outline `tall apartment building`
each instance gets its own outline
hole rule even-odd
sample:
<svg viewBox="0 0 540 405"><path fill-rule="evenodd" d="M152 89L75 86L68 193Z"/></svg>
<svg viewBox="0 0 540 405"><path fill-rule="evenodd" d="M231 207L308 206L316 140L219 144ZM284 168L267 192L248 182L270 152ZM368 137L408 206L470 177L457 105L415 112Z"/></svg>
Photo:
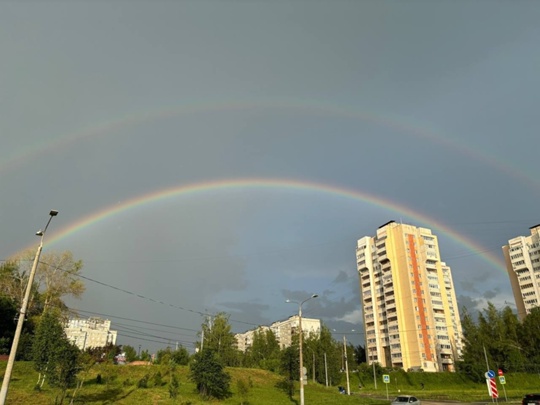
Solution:
<svg viewBox="0 0 540 405"><path fill-rule="evenodd" d="M376 362L385 367L399 367L405 369L421 369L428 372L443 371L455 371L455 363L462 355L462 330L450 267L441 261L437 237L428 229L391 221L378 228L375 237L366 236L358 240L356 251L366 342L366 356L369 364Z"/></svg>
<svg viewBox="0 0 540 405"><path fill-rule="evenodd" d="M540 223L530 228L531 236L519 236L509 240L508 244L502 247L507 269L511 284L516 304L519 319L523 320L527 314L529 314L532 308L539 306L540 298Z"/></svg>
<svg viewBox="0 0 540 405"><path fill-rule="evenodd" d="M84 350L88 348L103 347L107 346L109 344L116 344L117 332L118 331L110 330L111 322L112 321L94 317L87 319L70 319L64 328L67 338L80 349Z"/></svg>
<svg viewBox="0 0 540 405"><path fill-rule="evenodd" d="M268 326L261 326L255 329L250 330L243 333L239 333L235 335L238 349L245 352L252 345L254 335L256 331L265 331L269 329L273 332L279 344L280 348L284 348L289 347L292 343L292 337L299 332L299 315L294 315L285 320L275 322ZM304 338L313 333L317 335L320 334L321 328L321 322L319 319L315 319L302 317L302 329L304 334Z"/></svg>

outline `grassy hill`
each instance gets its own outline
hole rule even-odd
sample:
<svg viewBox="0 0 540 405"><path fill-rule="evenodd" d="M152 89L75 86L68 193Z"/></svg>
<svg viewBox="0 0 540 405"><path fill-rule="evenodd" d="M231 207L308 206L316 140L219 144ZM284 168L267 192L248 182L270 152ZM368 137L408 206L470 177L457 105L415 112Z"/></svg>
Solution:
<svg viewBox="0 0 540 405"><path fill-rule="evenodd" d="M226 369L232 376L231 385L232 397L222 401L203 401L198 395L193 384L188 377L189 367L177 367L176 373L180 381L179 396L175 399L170 399L168 385L171 376L168 367L158 365L126 366L104 365L95 365L86 375L84 385L75 397L74 404L204 404L213 403L218 404L285 405L298 404L298 385L291 401L284 389L280 388L281 376L266 371L254 369L232 368ZM399 393L407 393L417 395L420 399L447 400L457 400L465 402L490 402L485 384L476 384L457 374L445 373L415 373L393 372L391 376L391 383L386 385L379 380L375 389L373 379L356 373L350 373L351 396L340 395L336 387L328 387L310 382L305 388L305 403L318 405L329 404L370 404L377 405L388 404L387 397L391 399ZM16 362L8 396L8 404L52 404L59 391L45 384L41 390L34 389L38 377L31 362ZM506 376L507 382L505 389L509 402L519 402L524 393L540 391L540 375L515 374ZM241 395L238 389L238 381L244 381L249 388L246 395ZM504 401L505 397L503 387L499 384L500 401ZM147 376L147 388L140 387L140 382ZM74 390L69 390L67 400L63 403L69 403ZM0 361L0 374L4 371L6 363ZM345 375L340 385L346 386Z"/></svg>

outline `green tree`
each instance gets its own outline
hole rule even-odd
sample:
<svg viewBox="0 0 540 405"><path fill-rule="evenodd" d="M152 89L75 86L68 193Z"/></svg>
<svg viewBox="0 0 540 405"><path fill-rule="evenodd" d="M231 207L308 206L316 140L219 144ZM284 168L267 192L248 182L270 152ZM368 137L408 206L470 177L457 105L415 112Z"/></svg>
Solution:
<svg viewBox="0 0 540 405"><path fill-rule="evenodd" d="M93 357L86 351L80 353L78 359L79 365L79 369L77 374L78 380L76 388L73 392L72 396L71 403L73 403L78 392L82 388L85 381L90 375L91 370L96 363Z"/></svg>
<svg viewBox="0 0 540 405"><path fill-rule="evenodd" d="M29 270L22 270L19 265L20 262L16 259L11 259L1 265L0 266L0 294L13 302L15 307L20 307L24 297L28 278Z"/></svg>
<svg viewBox="0 0 540 405"><path fill-rule="evenodd" d="M520 324L516 314L507 306L502 310L501 314L503 334L503 338L500 342L497 368L501 368L505 371L524 371L523 366L525 362L525 354L519 343L519 334Z"/></svg>
<svg viewBox="0 0 540 405"><path fill-rule="evenodd" d="M103 347L91 347L86 349L86 352L91 355L96 363L114 363L114 358L122 352L122 346L116 345L110 343Z"/></svg>
<svg viewBox="0 0 540 405"><path fill-rule="evenodd" d="M173 363L177 365L187 365L189 362L189 357L190 359L189 352L183 346L179 346L174 352L170 347L158 351L156 357L156 363L166 365Z"/></svg>
<svg viewBox="0 0 540 405"><path fill-rule="evenodd" d="M148 350L149 349L146 349L142 351L140 356L140 360L150 362L152 359L151 355Z"/></svg>
<svg viewBox="0 0 540 405"><path fill-rule="evenodd" d="M280 349L279 344L273 331L269 329L264 330L260 329L254 332L252 344L248 351L248 355L250 358L248 362L251 366L273 371L278 371L280 362Z"/></svg>
<svg viewBox="0 0 540 405"><path fill-rule="evenodd" d="M241 405L248 404L248 401L247 401L249 393L250 388L249 383L246 379L242 378L239 378L236 383L238 393L241 398Z"/></svg>
<svg viewBox="0 0 540 405"><path fill-rule="evenodd" d="M0 295L0 354L9 354L11 348L11 344L14 334L16 326L15 321L16 316L18 311L13 300L5 296Z"/></svg>
<svg viewBox="0 0 540 405"><path fill-rule="evenodd" d="M354 358L357 365L361 365L359 364L364 363L367 361L365 347L361 345L358 345L354 347Z"/></svg>
<svg viewBox="0 0 540 405"><path fill-rule="evenodd" d="M175 372L171 369L171 377L168 388L170 398L175 398L178 396L179 390L180 385L178 377Z"/></svg>
<svg viewBox="0 0 540 405"><path fill-rule="evenodd" d="M62 403L65 397L66 390L75 384L77 372L80 368L79 359L79 349L70 342L65 335L61 321L57 312L50 310L43 314L36 331L32 349L34 365L39 374L38 384L43 385L46 375L51 386L60 388L60 392L57 398L57 402Z"/></svg>
<svg viewBox="0 0 540 405"><path fill-rule="evenodd" d="M186 365L189 363L190 357L188 350L184 347L183 346L179 346L176 350L172 352L171 356L171 360L174 364L181 365Z"/></svg>
<svg viewBox="0 0 540 405"><path fill-rule="evenodd" d="M65 307L62 297L68 296L79 298L85 290L85 284L78 278L83 266L82 260L75 261L72 252L66 251L61 253L55 252L43 254L40 259L40 264L37 271L37 282L43 297L44 311L51 305L61 308Z"/></svg>
<svg viewBox="0 0 540 405"><path fill-rule="evenodd" d="M44 312L46 308L53 306L63 310L67 310L62 298L68 296L79 298L85 290L84 283L78 278L83 266L81 261L75 261L70 250L61 253L55 252L43 254L41 256L32 288L32 292L28 304L28 310L30 314L35 311L34 307L38 304L40 313ZM29 276L36 252L28 250L12 258L0 268L0 288L5 296L11 298L19 308L24 296Z"/></svg>
<svg viewBox="0 0 540 405"><path fill-rule="evenodd" d="M11 347L17 320L19 310L22 304L28 279L28 272L20 269L18 260L10 260L0 266L0 354L5 354L9 353ZM18 347L16 360L31 360L31 349L34 332L36 324L39 320L38 316L41 312L42 307L40 297L37 291L37 283L33 289L32 289L26 313L27 320L24 324Z"/></svg>
<svg viewBox="0 0 540 405"><path fill-rule="evenodd" d="M334 339L329 329L323 324L319 334L310 334L305 340L306 351L304 349L304 365L312 375L315 368L315 380L321 384L326 383L327 376L330 385L335 385L339 384L341 377L340 370L344 367L343 358L343 344ZM348 350L350 362L353 357L353 348L350 344Z"/></svg>
<svg viewBox="0 0 540 405"><path fill-rule="evenodd" d="M480 382L484 380L485 366L483 339L482 332L466 308L463 308L461 318L461 322L463 334L463 338L464 346L462 355L462 359L457 365L459 371L465 374L474 381Z"/></svg>
<svg viewBox="0 0 540 405"><path fill-rule="evenodd" d="M42 316L37 328L32 347L32 356L34 363L34 367L38 373L38 385L42 386L45 380L46 376L52 369L56 360L57 353L65 338L65 333L57 315L54 311L47 311Z"/></svg>
<svg viewBox="0 0 540 405"><path fill-rule="evenodd" d="M196 385L200 395L206 399L212 398L223 399L231 396L230 387L230 375L226 373L220 359L212 349L203 348L203 350L194 355L190 364L190 378Z"/></svg>
<svg viewBox="0 0 540 405"><path fill-rule="evenodd" d="M540 306L532 309L530 313L524 318L522 323L518 329L518 339L520 351L526 358L527 360L524 371L531 372L538 372L538 364L540 364L540 344Z"/></svg>
<svg viewBox="0 0 540 405"><path fill-rule="evenodd" d="M281 351L280 362L280 371L284 378L279 385L287 394L291 399L294 394L294 381L299 379L299 357L298 344L294 345L294 344L286 348Z"/></svg>
<svg viewBox="0 0 540 405"><path fill-rule="evenodd" d="M49 384L54 387L58 387L61 391L57 396L57 403L62 404L68 388L75 386L77 378L77 373L80 368L79 358L80 350L74 345L69 342L67 338L62 340L56 349L53 360L49 362L50 369L48 370L49 380Z"/></svg>
<svg viewBox="0 0 540 405"><path fill-rule="evenodd" d="M129 345L124 345L123 344L122 349L125 354L126 358L126 362L131 362L136 360L137 358L137 353L134 347L133 347Z"/></svg>
<svg viewBox="0 0 540 405"><path fill-rule="evenodd" d="M231 325L229 324L228 317L225 313L220 313L202 324L202 329L203 349L207 349L212 350L225 366L235 366L239 365L240 359L240 354L237 348L237 344L235 336L231 331Z"/></svg>

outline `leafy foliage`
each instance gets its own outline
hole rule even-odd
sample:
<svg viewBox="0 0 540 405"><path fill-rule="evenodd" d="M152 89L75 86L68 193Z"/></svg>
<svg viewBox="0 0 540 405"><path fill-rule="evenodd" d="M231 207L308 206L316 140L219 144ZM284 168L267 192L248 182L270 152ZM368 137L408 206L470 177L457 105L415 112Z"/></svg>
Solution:
<svg viewBox="0 0 540 405"><path fill-rule="evenodd" d="M204 350L208 349L214 352L216 356L220 359L225 366L238 366L240 362L240 354L237 348L237 342L235 337L231 330L231 326L229 323L227 314L223 313L219 313L207 322L202 323L202 330L203 348Z"/></svg>
<svg viewBox="0 0 540 405"><path fill-rule="evenodd" d="M12 300L7 297L0 295L0 354L8 354L10 350L11 342L13 338L16 326L15 322L15 318L17 314L17 309L13 300Z"/></svg>
<svg viewBox="0 0 540 405"><path fill-rule="evenodd" d="M83 265L81 260L75 261L73 255L69 250L61 253L55 252L44 254L41 257L36 279L43 298L45 311L50 305L60 308L65 307L61 298L65 296L71 296L75 298L79 298L85 290L85 284L77 277L81 272Z"/></svg>
<svg viewBox="0 0 540 405"><path fill-rule="evenodd" d="M488 307L478 314L478 321L476 322L466 309L462 311L462 325L465 344L462 361L458 363L458 370L464 373L473 380L480 382L484 380L484 374L488 366L495 369L501 369L506 372L521 371L534 372L540 359L537 348L540 347L540 340L538 333L540 329L540 308L536 308L520 323L515 313L508 306L499 311L492 303L488 303Z"/></svg>
<svg viewBox="0 0 540 405"><path fill-rule="evenodd" d="M110 342L107 346L103 347L91 347L86 349L86 352L93 358L96 363L101 363L106 362L113 363L116 356L122 352L122 346L114 345Z"/></svg>
<svg viewBox="0 0 540 405"><path fill-rule="evenodd" d="M238 378L236 384L238 394L241 398L241 405L248 404L247 399L249 394L250 388L249 380L248 382L245 378Z"/></svg>
<svg viewBox="0 0 540 405"><path fill-rule="evenodd" d="M48 377L48 381L51 386L60 388L60 393L57 402L62 403L67 389L75 384L76 380L76 375L80 368L79 353L79 349L70 342L66 337L61 323L58 314L51 310L44 313L36 330L32 351L35 369L42 375Z"/></svg>
<svg viewBox="0 0 540 405"><path fill-rule="evenodd" d="M137 358L137 353L134 347L133 347L129 345L124 345L123 344L122 349L125 354L127 363L128 362L131 362L136 360Z"/></svg>
<svg viewBox="0 0 540 405"><path fill-rule="evenodd" d="M322 384L326 382L327 376L330 385L335 385L339 384L341 378L340 371L344 367L343 362L343 347L342 343L336 341L332 336L331 331L323 324L319 335L312 334L305 339L304 348L304 365L308 371L308 376L311 372L311 378ZM349 345L348 349L349 359L353 359L353 347Z"/></svg>
<svg viewBox="0 0 540 405"><path fill-rule="evenodd" d="M171 371L171 379L169 383L168 388L170 398L175 398L178 396L180 385L178 377L175 373Z"/></svg>
<svg viewBox="0 0 540 405"><path fill-rule="evenodd" d="M244 362L246 366L254 367L264 369L271 371L278 371L280 362L280 348L274 332L269 329L265 330L260 329L254 332L252 345L246 352Z"/></svg>
<svg viewBox="0 0 540 405"><path fill-rule="evenodd" d="M170 347L165 348L167 349L158 350L156 358L156 363L166 365L172 363L178 365L187 365L189 362L190 356L188 351L182 345L178 349L173 351Z"/></svg>
<svg viewBox="0 0 540 405"><path fill-rule="evenodd" d="M210 349L204 348L202 352L197 353L193 358L190 364L190 378L196 385L200 395L204 398L210 398L223 399L231 396L230 387L230 375L224 371L224 368L218 356Z"/></svg>

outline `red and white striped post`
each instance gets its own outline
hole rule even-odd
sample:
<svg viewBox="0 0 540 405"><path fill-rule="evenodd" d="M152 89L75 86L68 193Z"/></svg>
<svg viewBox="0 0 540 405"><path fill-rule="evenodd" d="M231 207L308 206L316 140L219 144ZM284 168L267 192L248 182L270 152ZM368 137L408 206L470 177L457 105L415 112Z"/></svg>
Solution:
<svg viewBox="0 0 540 405"><path fill-rule="evenodd" d="M489 383L489 391L492 398L497 399L498 397L498 391L496 382L495 378L490 378Z"/></svg>
<svg viewBox="0 0 540 405"><path fill-rule="evenodd" d="M498 391L496 382L495 377L495 373L491 370L489 370L489 371L485 373L486 383L487 384L488 392L491 397L493 402L497 401L498 395Z"/></svg>

